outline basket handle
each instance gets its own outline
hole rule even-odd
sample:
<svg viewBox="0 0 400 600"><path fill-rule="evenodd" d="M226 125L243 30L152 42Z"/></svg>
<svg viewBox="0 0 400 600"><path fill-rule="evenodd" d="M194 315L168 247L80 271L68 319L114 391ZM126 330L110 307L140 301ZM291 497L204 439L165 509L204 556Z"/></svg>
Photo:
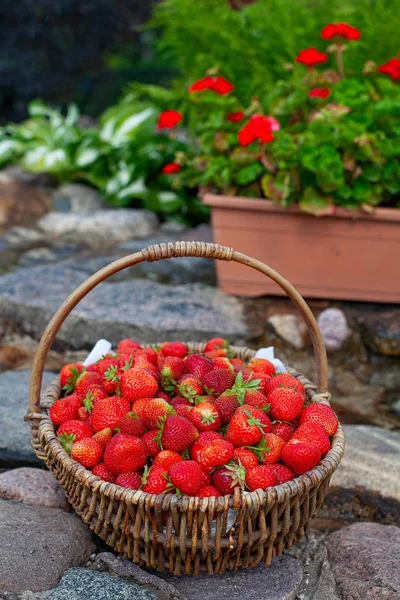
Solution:
<svg viewBox="0 0 400 600"><path fill-rule="evenodd" d="M323 392L327 391L328 379L328 368L326 350L320 330L310 308L302 297L290 283L270 267L259 261L234 250L229 247L211 243L197 242L177 242L173 243L162 243L148 247L138 252L115 261L101 269L89 278L72 292L55 313L46 328L42 336L32 365L30 383L30 414L40 412L40 398L43 374L46 358L52 344L61 326L76 305L94 288L109 277L124 269L145 261L151 262L176 257L202 257L228 261L232 260L250 267L266 275L278 284L286 293L298 308L309 330L316 360L318 385L318 391Z"/></svg>

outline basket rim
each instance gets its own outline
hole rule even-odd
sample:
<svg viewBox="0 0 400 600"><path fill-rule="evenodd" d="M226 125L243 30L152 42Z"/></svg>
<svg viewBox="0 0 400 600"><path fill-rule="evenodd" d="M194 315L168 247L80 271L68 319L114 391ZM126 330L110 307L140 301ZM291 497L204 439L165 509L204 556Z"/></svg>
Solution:
<svg viewBox="0 0 400 600"><path fill-rule="evenodd" d="M55 457L63 463L63 467L77 479L83 487L116 501L122 500L133 505L144 504L164 510L179 512L199 509L205 512L208 508L218 513L230 508L238 509L254 505L271 507L276 503L280 504L293 497L305 493L331 476L339 464L344 453L344 433L340 422L338 429L332 438L331 448L317 466L288 482L262 490L244 492L236 488L235 493L217 498L213 497L204 498L168 493L158 495L123 487L114 483L105 482L72 458L62 446L56 435L55 427L49 416L49 408L60 397L61 389L60 379L58 375L50 385L46 387L40 402L40 418L37 435L42 447L47 446L47 458ZM299 372L287 365L287 371L298 379L305 387L307 396L315 403L329 404L331 396L329 392L317 393L315 385ZM243 346L231 346L234 355L247 360L255 356L255 351ZM187 342L189 352L203 352L205 343ZM156 347L160 344L151 343L144 346Z"/></svg>

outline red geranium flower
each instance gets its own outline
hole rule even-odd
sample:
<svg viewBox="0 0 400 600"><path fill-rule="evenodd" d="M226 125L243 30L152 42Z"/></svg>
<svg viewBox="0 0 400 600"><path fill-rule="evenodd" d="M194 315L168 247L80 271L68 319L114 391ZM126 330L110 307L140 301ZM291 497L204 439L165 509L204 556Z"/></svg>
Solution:
<svg viewBox="0 0 400 600"><path fill-rule="evenodd" d="M329 24L324 27L321 33L322 38L326 40L331 39L337 36L343 37L350 41L354 40L358 40L361 36L360 30L346 23L337 23L335 24Z"/></svg>
<svg viewBox="0 0 400 600"><path fill-rule="evenodd" d="M393 81L400 79L400 59L396 58L391 58L384 64L378 67L378 71L391 77Z"/></svg>
<svg viewBox="0 0 400 600"><path fill-rule="evenodd" d="M313 66L320 63L326 62L328 59L328 55L319 51L314 47L309 48L301 51L296 58L296 62L304 64L308 66Z"/></svg>
<svg viewBox="0 0 400 600"><path fill-rule="evenodd" d="M238 137L239 145L246 146L258 139L263 143L268 143L273 141L272 127L280 129L280 124L272 117L265 117L261 115L253 115L243 128L239 132Z"/></svg>
<svg viewBox="0 0 400 600"><path fill-rule="evenodd" d="M181 166L178 164L173 162L173 163L166 164L161 171L165 174L173 174L181 171Z"/></svg>
<svg viewBox="0 0 400 600"><path fill-rule="evenodd" d="M239 122L243 119L245 115L243 111L236 111L238 112L234 112L227 115L227 120L231 121L232 122Z"/></svg>
<svg viewBox="0 0 400 600"><path fill-rule="evenodd" d="M175 110L167 110L162 112L159 116L157 127L158 129L169 128L175 127L182 119L182 114Z"/></svg>
<svg viewBox="0 0 400 600"><path fill-rule="evenodd" d="M189 89L189 93L192 93L200 91L209 90L213 91L221 95L225 95L233 91L234 87L230 82L221 76L208 76L195 82Z"/></svg>
<svg viewBox="0 0 400 600"><path fill-rule="evenodd" d="M315 88L311 90L310 90L309 94L308 94L310 98L314 98L314 97L326 99L330 94L330 89L328 88Z"/></svg>

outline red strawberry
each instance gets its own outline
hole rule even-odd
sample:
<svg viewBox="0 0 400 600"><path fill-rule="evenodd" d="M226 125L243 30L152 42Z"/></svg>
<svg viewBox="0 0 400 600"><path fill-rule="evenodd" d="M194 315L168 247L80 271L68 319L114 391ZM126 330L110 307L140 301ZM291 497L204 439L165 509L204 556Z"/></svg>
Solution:
<svg viewBox="0 0 400 600"><path fill-rule="evenodd" d="M257 374L259 373L271 376L275 374L275 368L273 364L269 361L265 359L261 358L257 358L253 357L249 362L247 366L253 371Z"/></svg>
<svg viewBox="0 0 400 600"><path fill-rule="evenodd" d="M144 409L144 420L145 426L149 429L153 429L157 427L159 422L167 415L172 415L176 414L175 409L167 402L161 398L155 398L150 400Z"/></svg>
<svg viewBox="0 0 400 600"><path fill-rule="evenodd" d="M120 366L120 358L117 356L109 356L101 359L96 363L97 365L97 373L98 373L103 376L110 368L111 367L115 367L118 369Z"/></svg>
<svg viewBox="0 0 400 600"><path fill-rule="evenodd" d="M100 374L96 372L91 372L83 371L79 376L76 381L75 392L80 399L84 399L92 385L102 385L102 378Z"/></svg>
<svg viewBox="0 0 400 600"><path fill-rule="evenodd" d="M120 354L128 354L135 351L136 350L141 349L141 345L134 341L130 339L127 338L120 341L117 348L117 353Z"/></svg>
<svg viewBox="0 0 400 600"><path fill-rule="evenodd" d="M116 484L126 488L130 488L136 490L140 490L142 483L142 479L139 473L133 471L129 471L131 472L126 472L119 475L118 476L115 481Z"/></svg>
<svg viewBox="0 0 400 600"><path fill-rule="evenodd" d="M201 395L203 396L198 396L195 401L196 406L197 405L203 403L210 403L215 406L217 398L215 396L207 395Z"/></svg>
<svg viewBox="0 0 400 600"><path fill-rule="evenodd" d="M71 394L75 389L76 381L80 374L84 369L83 364L77 363L69 364L63 366L60 372L60 383L62 388L67 394Z"/></svg>
<svg viewBox="0 0 400 600"><path fill-rule="evenodd" d="M205 375L207 373L213 369L213 365L212 361L208 358L197 354L192 354L187 357L186 364L186 369L187 373L191 374L198 379L201 380Z"/></svg>
<svg viewBox="0 0 400 600"><path fill-rule="evenodd" d="M98 386L91 386L85 398L81 399L82 404L88 414L92 414L92 410L99 400L108 397L107 393L102 387Z"/></svg>
<svg viewBox="0 0 400 600"><path fill-rule="evenodd" d="M319 463L321 456L320 450L315 446L311 444L292 439L287 442L284 447L282 453L282 459L285 465L287 465L296 475L300 475L313 468Z"/></svg>
<svg viewBox="0 0 400 600"><path fill-rule="evenodd" d="M266 433L258 445L258 451L256 452L259 457L261 463L266 464L272 464L280 462L282 450L286 442L280 437L273 433Z"/></svg>
<svg viewBox="0 0 400 600"><path fill-rule="evenodd" d="M160 373L161 377L161 384L163 388L167 390L172 391L180 377L184 374L185 370L185 362L180 358L173 356L167 356L163 361L161 365Z"/></svg>
<svg viewBox="0 0 400 600"><path fill-rule="evenodd" d="M317 421L321 423L325 430L328 436L332 436L337 431L338 425L338 420L336 415L330 406L323 404L312 404L303 410L301 414L300 421L300 425L306 422L313 421Z"/></svg>
<svg viewBox="0 0 400 600"><path fill-rule="evenodd" d="M291 421L300 415L303 408L304 400L302 396L292 389L279 387L271 391L268 395L268 400L271 406L271 415L273 419L285 421Z"/></svg>
<svg viewBox="0 0 400 600"><path fill-rule="evenodd" d="M261 465L249 469L246 473L246 484L250 491L254 491L258 489L264 490L270 487L277 485L278 481L276 476L273 470L269 465Z"/></svg>
<svg viewBox="0 0 400 600"><path fill-rule="evenodd" d="M221 424L220 416L215 406L208 402L204 402L199 404L190 410L188 418L199 431L214 431L218 430Z"/></svg>
<svg viewBox="0 0 400 600"><path fill-rule="evenodd" d="M173 450L180 453L189 448L194 441L198 438L199 434L197 430L191 422L184 417L171 415L167 417L160 427L159 434L159 438L161 442L162 449Z"/></svg>
<svg viewBox="0 0 400 600"><path fill-rule="evenodd" d="M171 401L171 405L176 409L178 405L183 405L192 407L193 405L188 398L186 398L182 396L175 396Z"/></svg>
<svg viewBox="0 0 400 600"><path fill-rule="evenodd" d="M296 427L292 424L284 422L278 422L280 421L273 423L272 428L272 432L280 437L286 442L290 439L292 435L295 428Z"/></svg>
<svg viewBox="0 0 400 600"><path fill-rule="evenodd" d="M89 438L85 438L79 441L75 442L72 446L71 450L71 454L72 458L76 460L86 468L90 468L95 466L101 460L103 453L103 448L100 443L96 440L91 437Z"/></svg>
<svg viewBox="0 0 400 600"><path fill-rule="evenodd" d="M146 357L148 361L155 365L159 364L158 363L158 356L159 356L156 351L152 348L148 347L145 347L141 349L141 354Z"/></svg>
<svg viewBox="0 0 400 600"><path fill-rule="evenodd" d="M119 393L120 389L120 378L123 372L118 366L112 364L102 375L102 384L107 393L113 395Z"/></svg>
<svg viewBox="0 0 400 600"><path fill-rule="evenodd" d="M131 407L129 401L123 398L116 396L111 397L107 397L99 400L93 409L92 414L92 426L95 432L100 431L108 427L114 428L118 427L120 421L124 414L128 413Z"/></svg>
<svg viewBox="0 0 400 600"><path fill-rule="evenodd" d="M305 421L294 433L291 439L296 439L301 441L310 443L316 446L320 451L323 457L330 449L330 440L324 428L320 422L316 421Z"/></svg>
<svg viewBox="0 0 400 600"><path fill-rule="evenodd" d="M204 352L208 352L213 350L217 350L222 348L227 349L230 345L229 341L223 338L214 338L210 340L205 344Z"/></svg>
<svg viewBox="0 0 400 600"><path fill-rule="evenodd" d="M142 488L144 492L155 494L162 494L166 492L169 486L170 487L168 479L167 470L163 467L159 465L154 464L150 469L145 468L145 472L142 479L143 483L143 487Z"/></svg>
<svg viewBox="0 0 400 600"><path fill-rule="evenodd" d="M184 358L188 355L188 350L186 344L181 342L177 341L175 342L164 343L161 348L161 352L165 357L169 356L173 357Z"/></svg>
<svg viewBox="0 0 400 600"><path fill-rule="evenodd" d="M294 473L287 466L280 464L273 464L275 465L271 465L271 467L277 478L279 484L281 484L294 479Z"/></svg>
<svg viewBox="0 0 400 600"><path fill-rule="evenodd" d="M94 434L92 438L96 439L104 448L107 444L111 439L113 434L112 429L108 427Z"/></svg>
<svg viewBox="0 0 400 600"><path fill-rule="evenodd" d="M120 433L123 433L140 437L144 434L145 430L145 425L143 419L136 413L131 411L122 416L118 426Z"/></svg>
<svg viewBox="0 0 400 600"><path fill-rule="evenodd" d="M78 412L80 406L80 402L75 394L74 394L58 400L51 406L50 411L50 417L52 421L55 425L62 425L64 422L72 420L78 420L79 415Z"/></svg>
<svg viewBox="0 0 400 600"><path fill-rule="evenodd" d="M175 393L188 398L192 403L197 396L201 396L204 392L201 382L196 378L190 374L185 374L178 380L178 384L175 389Z"/></svg>
<svg viewBox="0 0 400 600"><path fill-rule="evenodd" d="M91 437L93 433L92 429L85 423L79 420L71 420L65 422L59 427L57 436L65 450L70 453L71 448L73 443L87 437Z"/></svg>
<svg viewBox="0 0 400 600"><path fill-rule="evenodd" d="M136 400L132 405L132 412L134 412L139 415L143 420L144 418L144 412L148 402L152 400L152 398L141 398L143 399Z"/></svg>
<svg viewBox="0 0 400 600"><path fill-rule="evenodd" d="M252 450L245 448L239 447L241 448L235 448L234 451L233 458L240 462L246 471L247 470L253 467L258 465L258 459L256 455Z"/></svg>
<svg viewBox="0 0 400 600"><path fill-rule="evenodd" d="M227 439L236 447L248 445L253 446L261 440L263 434L269 432L272 426L268 417L262 411L247 405L245 405L236 411L229 424L227 432Z"/></svg>
<svg viewBox="0 0 400 600"><path fill-rule="evenodd" d="M158 453L153 462L153 466L157 466L161 467L166 471L168 471L169 467L178 462L183 461L183 457L175 451L169 450L163 450Z"/></svg>
<svg viewBox="0 0 400 600"><path fill-rule="evenodd" d="M92 468L92 474L97 476L101 478L103 480L107 482L114 483L116 479L116 476L108 469L104 463L105 462L100 462Z"/></svg>
<svg viewBox="0 0 400 600"><path fill-rule="evenodd" d="M219 491L213 486L211 485L201 487L197 494L198 497L201 498L216 497L220 497L221 495Z"/></svg>
<svg viewBox="0 0 400 600"><path fill-rule="evenodd" d="M134 361L134 369L142 369L154 375L158 382L158 370L156 366L151 362L150 362L146 356L141 354L136 354ZM130 369L132 366L129 362L123 370L125 371Z"/></svg>
<svg viewBox="0 0 400 600"><path fill-rule="evenodd" d="M230 358L224 357L217 357L213 359L213 368L214 370L219 369L226 369L232 371L230 372L234 372L234 368L232 364L229 359Z"/></svg>
<svg viewBox="0 0 400 600"><path fill-rule="evenodd" d="M280 387L292 389L296 391L305 399L305 389L303 385L298 381L298 379L288 373L280 373L270 378L265 385L264 391L267 395L273 390Z"/></svg>
<svg viewBox="0 0 400 600"><path fill-rule="evenodd" d="M220 395L228 389L232 387L235 382L235 377L234 373L226 369L218 369L209 372L204 376L202 381L205 389L208 394L213 395Z"/></svg>
<svg viewBox="0 0 400 600"><path fill-rule="evenodd" d="M110 441L107 445L104 452L104 462L112 473L119 474L129 471L137 471L145 466L148 456L146 446L140 438L121 433L117 433Z"/></svg>
<svg viewBox="0 0 400 600"><path fill-rule="evenodd" d="M168 471L168 475L171 482L181 493L193 496L195 496L203 485L203 479L204 475L201 467L197 462L190 460L177 463L171 466Z"/></svg>
<svg viewBox="0 0 400 600"><path fill-rule="evenodd" d="M126 397L128 400L132 401L153 396L158 388L158 384L156 378L149 372L140 368L130 368L121 375L121 388L122 396Z"/></svg>
<svg viewBox="0 0 400 600"><path fill-rule="evenodd" d="M222 495L228 495L232 494L235 488L239 486L239 482L235 477L235 473L226 467L220 467L213 472L212 477L212 482L215 487L220 493Z"/></svg>
<svg viewBox="0 0 400 600"><path fill-rule="evenodd" d="M212 431L205 432L201 432L196 441L192 445L190 449L190 455L193 460L199 461L200 451L213 441L216 440L224 440L222 434Z"/></svg>
<svg viewBox="0 0 400 600"><path fill-rule="evenodd" d="M160 450L158 440L159 442L159 429L153 429L146 432L141 438L145 445L147 449L148 455L152 458L156 457Z"/></svg>
<svg viewBox="0 0 400 600"><path fill-rule="evenodd" d="M232 444L224 439L217 439L212 441L205 447L200 450L198 462L202 467L205 472L210 472L217 467L224 465L232 460L234 452L234 448Z"/></svg>
<svg viewBox="0 0 400 600"><path fill-rule="evenodd" d="M182 416L190 420L189 417L189 415L193 407L194 406L187 406L182 404L178 404L176 407L175 412L177 415Z"/></svg>
<svg viewBox="0 0 400 600"><path fill-rule="evenodd" d="M171 398L170 394L166 391L160 388L156 391L155 397L165 399L170 405L171 403Z"/></svg>
<svg viewBox="0 0 400 600"><path fill-rule="evenodd" d="M217 399L215 404L221 418L221 422L224 426L229 423L235 412L240 406L240 404L236 393L231 391L232 390L227 390L220 395Z"/></svg>

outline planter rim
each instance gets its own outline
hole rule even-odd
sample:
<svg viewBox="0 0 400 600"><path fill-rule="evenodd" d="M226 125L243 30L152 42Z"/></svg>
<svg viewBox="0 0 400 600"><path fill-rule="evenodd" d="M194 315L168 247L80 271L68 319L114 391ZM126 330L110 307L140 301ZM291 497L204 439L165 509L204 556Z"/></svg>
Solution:
<svg viewBox="0 0 400 600"><path fill-rule="evenodd" d="M207 193L202 200L204 204L212 207L263 212L268 212L292 214L297 214L302 216L315 217L311 214L300 210L297 206L286 207L282 207L276 204L271 200L267 199L246 197ZM376 207L373 213L362 213L358 214L340 207L335 207L335 211L331 214L327 214L316 217L319 219L326 217L333 218L342 218L354 220L396 221L400 222L400 209L396 208Z"/></svg>

